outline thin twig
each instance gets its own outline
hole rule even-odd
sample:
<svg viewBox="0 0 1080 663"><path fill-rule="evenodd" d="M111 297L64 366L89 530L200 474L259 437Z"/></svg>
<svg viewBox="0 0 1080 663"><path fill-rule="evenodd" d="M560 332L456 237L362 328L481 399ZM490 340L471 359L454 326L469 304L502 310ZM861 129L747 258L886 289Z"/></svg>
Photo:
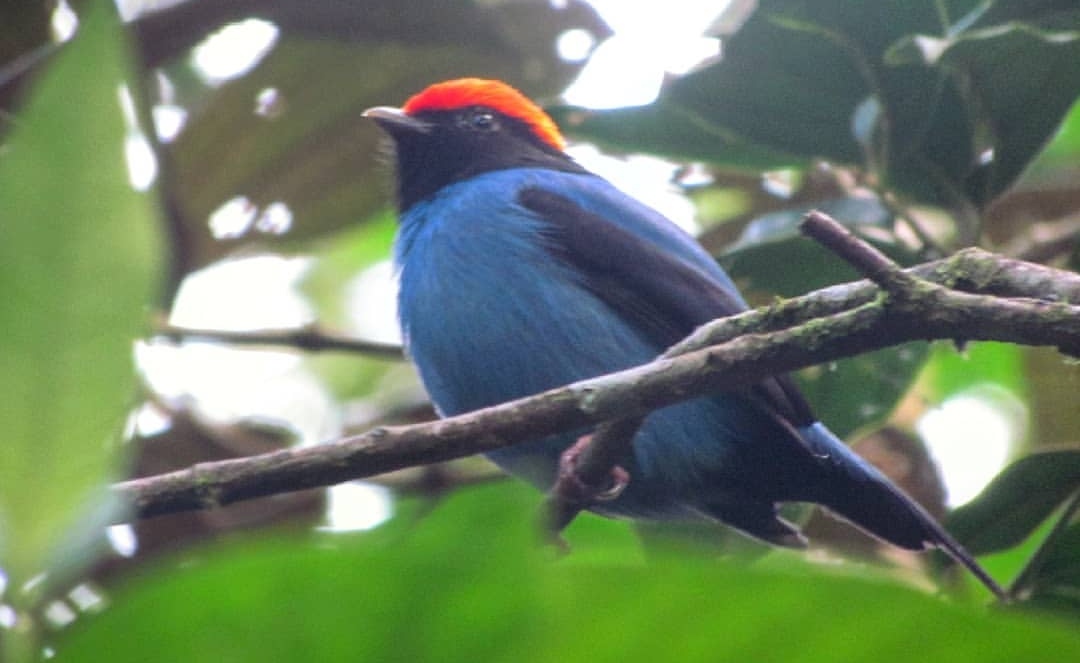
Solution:
<svg viewBox="0 0 1080 663"><path fill-rule="evenodd" d="M823 213L815 210L808 213L799 227L801 231L835 253L867 278L874 282L891 295L896 296L907 295L919 280L907 273L897 264L876 248L859 238L847 228Z"/></svg>
<svg viewBox="0 0 1080 663"><path fill-rule="evenodd" d="M386 359L404 359L401 345L363 340L335 335L314 326L293 329L273 330L232 331L190 328L167 325L160 325L154 331L154 336L172 339L176 341L195 340L207 341L238 345L265 345L289 347L311 352L328 351L337 351L355 353Z"/></svg>

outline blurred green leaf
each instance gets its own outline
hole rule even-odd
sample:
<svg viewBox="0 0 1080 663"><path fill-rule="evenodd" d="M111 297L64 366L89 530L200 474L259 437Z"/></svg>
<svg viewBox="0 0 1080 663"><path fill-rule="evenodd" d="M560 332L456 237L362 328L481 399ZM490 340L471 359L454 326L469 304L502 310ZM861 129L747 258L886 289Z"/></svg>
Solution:
<svg viewBox="0 0 1080 663"><path fill-rule="evenodd" d="M996 477L975 499L951 512L945 526L968 550L977 555L1002 550L1016 545L1028 537L1067 497L1080 488L1080 449L1036 453L1016 461ZM1074 548L1074 557L1080 548Z"/></svg>
<svg viewBox="0 0 1080 663"><path fill-rule="evenodd" d="M857 63L819 26L809 22L783 21L792 2L764 2L738 32L724 40L724 57L670 82L653 105L638 109L561 112L568 133L610 145L745 168L775 168L798 164L811 157L824 157L843 162L858 161L862 153L849 128L850 111L868 95Z"/></svg>
<svg viewBox="0 0 1080 663"><path fill-rule="evenodd" d="M954 16L964 11L968 13L953 21L953 32L963 29L968 30L976 30L999 24L1017 21L1033 21L1043 17L1061 16L1075 10L1076 6L1074 0L994 0L990 2L983 0L952 0Z"/></svg>
<svg viewBox="0 0 1080 663"><path fill-rule="evenodd" d="M1073 523L1055 540L1053 545L1046 551L1036 575L1029 585L1029 595L1026 602L1032 607L1050 612L1080 617L1080 523Z"/></svg>
<svg viewBox="0 0 1080 663"><path fill-rule="evenodd" d="M45 55L43 50L34 51L48 40L51 13L53 8L45 3L6 3L3 10L3 21L0 21L0 63L8 64L0 74L0 108L10 112L23 91L22 86L30 77L26 76L36 59ZM4 113L0 113L0 137L10 129L9 119Z"/></svg>
<svg viewBox="0 0 1080 663"><path fill-rule="evenodd" d="M979 556L978 561L991 576L1001 581L1003 585L1011 583L1026 566L1031 558L1037 551L1047 535L1054 528L1055 522L1051 518L1041 524L1029 537L1016 546L996 552ZM935 553L935 558L955 571L956 567L941 554ZM969 588L975 588L975 592L969 592L969 596L978 596L978 589L974 580L967 578L966 582Z"/></svg>
<svg viewBox="0 0 1080 663"><path fill-rule="evenodd" d="M1022 396L1026 390L1024 350L1015 345L991 342L979 342L965 345L962 351L957 351L955 344L939 343L934 345L931 358L927 363L922 378L926 398L933 402L940 402L952 395L980 385L991 384Z"/></svg>
<svg viewBox="0 0 1080 663"><path fill-rule="evenodd" d="M890 42L907 33L937 24L930 4L898 2L861 3L848 0L764 0L737 33L724 38L724 56L668 83L653 106L638 110L638 117L647 118L651 126L640 126L617 135L623 148L652 150L685 158L702 159L731 166L760 167L759 153L786 155L786 163L772 162L769 167L799 164L816 157L844 163L862 162L865 154L855 135L856 110L875 94L883 94L878 81L881 54ZM569 132L590 139L607 126L602 118L610 114L616 121L619 111L595 111L579 114L580 121L566 125ZM674 127L669 149L655 149L668 127ZM932 81L920 81L906 90L909 96L931 86ZM726 144L749 145L738 151L726 151ZM881 101L887 114L892 98ZM702 154L702 147L715 147L711 154ZM599 137L610 141L612 133Z"/></svg>
<svg viewBox="0 0 1080 663"><path fill-rule="evenodd" d="M387 209L372 218L314 242L310 249L315 258L315 265L305 273L301 288L317 307L317 318L323 324L346 329L350 323L347 286L366 269L382 261L390 259L391 247L397 227L395 214Z"/></svg>
<svg viewBox="0 0 1080 663"><path fill-rule="evenodd" d="M157 276L158 236L148 196L132 190L123 156L127 130L120 106L120 85L129 78L125 44L112 4L98 1L84 18L77 37L58 54L46 73L37 80L0 158L0 202L6 221L0 224L0 315L4 330L0 338L0 417L6 428L0 450L0 558L15 587L45 569L49 555L72 536L85 536L86 518L98 510L108 481L117 469L120 430L134 395L133 341L142 330ZM86 551L63 550L66 560L85 562Z"/></svg>
<svg viewBox="0 0 1080 663"><path fill-rule="evenodd" d="M814 408L815 414L836 434L845 438L862 427L882 422L907 392L929 353L930 344L922 342L912 342L815 367L796 373L798 384Z"/></svg>
<svg viewBox="0 0 1080 663"><path fill-rule="evenodd" d="M1074 168L1078 167L1077 161L1080 154L1080 101L1073 105L1059 129L1036 161L1031 167L1035 168L1040 167L1046 170Z"/></svg>
<svg viewBox="0 0 1080 663"><path fill-rule="evenodd" d="M718 661L805 662L945 660L964 661L1070 660L1080 655L1080 642L1072 631L1013 615L987 614L953 606L914 591L795 562L763 569L700 557L661 556L648 563L568 565L537 549L532 517L520 517L536 507L536 497L519 486L505 484L460 492L415 526L362 535L238 543L206 549L191 558L170 563L127 584L103 614L85 617L58 637L57 661L98 661L106 651L110 661L335 661L339 660L478 661Z"/></svg>
<svg viewBox="0 0 1080 663"><path fill-rule="evenodd" d="M1080 410L1077 406L1076 394L1080 392L1080 364L1059 354L1055 348L1026 348L1022 350L1024 362L1022 378L1027 380L1028 405L1032 426L1031 445L1034 450L1074 446L1080 443Z"/></svg>

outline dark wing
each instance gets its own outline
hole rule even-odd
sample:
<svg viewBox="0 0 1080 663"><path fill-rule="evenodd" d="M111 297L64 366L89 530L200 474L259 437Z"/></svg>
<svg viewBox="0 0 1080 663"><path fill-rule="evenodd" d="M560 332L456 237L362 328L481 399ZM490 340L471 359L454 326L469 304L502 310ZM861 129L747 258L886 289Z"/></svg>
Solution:
<svg viewBox="0 0 1080 663"><path fill-rule="evenodd" d="M714 319L742 312L745 308L735 296L708 274L686 261L613 222L586 210L564 196L531 186L520 193L518 202L547 222L551 230L551 251L557 259L564 260L585 276L587 287L627 321L645 332L659 347L666 348L683 339L699 326ZM769 412L779 415L786 427L810 425L815 419L808 405L788 375L782 375L762 381L750 393Z"/></svg>

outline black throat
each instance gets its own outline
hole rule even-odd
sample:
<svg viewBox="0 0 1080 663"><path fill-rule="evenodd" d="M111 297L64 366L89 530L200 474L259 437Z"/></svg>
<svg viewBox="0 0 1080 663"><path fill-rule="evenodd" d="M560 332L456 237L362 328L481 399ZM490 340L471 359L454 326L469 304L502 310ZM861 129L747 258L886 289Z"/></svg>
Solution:
<svg viewBox="0 0 1080 663"><path fill-rule="evenodd" d="M397 180L397 199L399 210L404 212L446 186L486 172L521 167L536 167L582 174L588 172L561 151L539 140L525 124L513 118L499 116L497 130L478 131L462 123L460 113L440 111L423 114L417 117L427 122L427 131L396 130L392 127L386 127L393 138Z"/></svg>

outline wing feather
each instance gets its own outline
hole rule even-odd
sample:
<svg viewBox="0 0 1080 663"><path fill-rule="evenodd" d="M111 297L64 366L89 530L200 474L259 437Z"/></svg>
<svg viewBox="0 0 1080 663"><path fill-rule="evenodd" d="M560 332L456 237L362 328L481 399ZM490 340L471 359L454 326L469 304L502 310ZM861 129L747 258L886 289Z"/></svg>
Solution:
<svg viewBox="0 0 1080 663"><path fill-rule="evenodd" d="M584 277L584 285L630 324L644 332L662 350L678 342L702 324L744 311L746 306L727 286L687 260L612 221L585 209L565 196L537 187L528 187L519 194L519 203L544 220L550 230L549 249L555 258L567 262ZM751 390L751 396L788 428L808 425L815 420L810 408L789 376L781 375L764 381Z"/></svg>

